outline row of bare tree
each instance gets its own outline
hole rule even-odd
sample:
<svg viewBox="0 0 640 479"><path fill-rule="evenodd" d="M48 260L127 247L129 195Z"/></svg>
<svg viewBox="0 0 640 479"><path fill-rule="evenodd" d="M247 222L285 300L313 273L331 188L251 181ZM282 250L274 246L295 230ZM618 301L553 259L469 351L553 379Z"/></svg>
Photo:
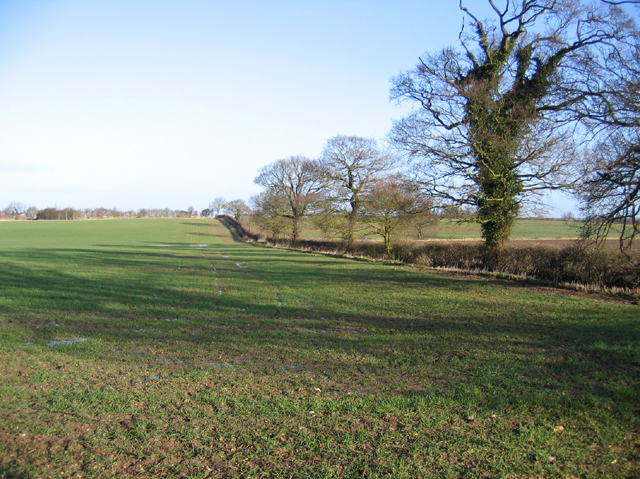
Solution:
<svg viewBox="0 0 640 479"><path fill-rule="evenodd" d="M339 135L327 141L320 159L312 159L302 156L294 156L274 162L262 168L254 181L266 189L252 199L254 214L262 227L273 235L278 236L287 229L295 242L299 237L302 217L312 215L316 224L327 236L341 231L347 244L347 250L351 250L355 241L358 224L363 222L369 226L371 232L383 236L389 256L393 256L390 236L401 225L413 220L417 226L434 221L432 200L421 189L418 183L396 171L398 164L397 156L378 147L376 140L358 137Z"/></svg>
<svg viewBox="0 0 640 479"><path fill-rule="evenodd" d="M253 200L265 226L275 234L288 218L294 239L298 238L300 218L312 212L329 221L339 212L346 223L345 238L352 245L357 218L369 219L388 242L394 224L437 205L441 208L472 208L488 247L498 248L509 239L515 217L549 190L571 191L581 200L586 221L585 235L604 239L614 225L621 226L621 245L637 236L640 226L640 36L635 20L617 4L634 2L558 0L487 1L494 17L483 21L460 2L464 20L457 47L447 47L438 52L425 54L414 69L394 77L391 98L399 102L412 102L414 111L395 123L388 139L394 154L379 149L374 140L342 135L328 141L319 160L295 156L269 164L260 171L255 181L266 190Z"/></svg>
<svg viewBox="0 0 640 479"><path fill-rule="evenodd" d="M40 209L34 206L28 206L19 202L14 201L2 210L2 217L6 219L23 220L21 219L34 220L66 220L89 219L126 218L187 218L200 216L199 214L192 206L185 210L174 210L167 208L156 208L133 210L119 210L116 208L89 208L77 209L70 207L62 208L52 207Z"/></svg>

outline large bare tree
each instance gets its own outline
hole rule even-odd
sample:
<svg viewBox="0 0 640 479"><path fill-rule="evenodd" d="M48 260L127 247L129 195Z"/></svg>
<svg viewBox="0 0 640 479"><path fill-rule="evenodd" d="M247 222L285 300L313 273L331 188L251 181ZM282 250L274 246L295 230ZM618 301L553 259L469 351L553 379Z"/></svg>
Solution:
<svg viewBox="0 0 640 479"><path fill-rule="evenodd" d="M362 195L369 190L373 183L395 166L395 161L393 156L379 148L376 140L354 136L338 135L326 142L320 161L322 174L329 184L329 199L335 210L345 214L347 221L347 228L345 234L347 251L352 251L355 240L356 228L358 216L362 205Z"/></svg>
<svg viewBox="0 0 640 479"><path fill-rule="evenodd" d="M460 7L465 18L458 48L450 47L421 58L416 68L393 79L392 96L395 100L417 102L417 109L393 126L391 137L395 144L410 155L423 185L430 193L454 206L469 205L476 208L486 244L496 249L509 239L513 222L524 202L547 190L567 188L579 179L581 151L576 142L576 135L581 133L580 122L595 96L600 93L602 69L597 67L629 32L629 17L618 7L602 3L588 4L573 0L487 0L493 12L493 19L481 20L461 3Z"/></svg>
<svg viewBox="0 0 640 479"><path fill-rule="evenodd" d="M598 135L585 181L576 188L579 197L582 201L586 222L583 233L586 238L606 239L612 229L617 230L621 248L630 246L640 231L640 34L637 30L635 35L630 37L625 48L617 48L606 57L604 65L608 73L602 80L603 89L600 95L594 98L591 113L586 121Z"/></svg>
<svg viewBox="0 0 640 479"><path fill-rule="evenodd" d="M288 206L287 215L291 220L292 241L297 241L300 233L300 221L307 212L312 203L317 200L326 183L319 173L318 162L302 156L292 156L286 159L279 160L264 167L260 171L254 182L270 190L271 194L283 198Z"/></svg>

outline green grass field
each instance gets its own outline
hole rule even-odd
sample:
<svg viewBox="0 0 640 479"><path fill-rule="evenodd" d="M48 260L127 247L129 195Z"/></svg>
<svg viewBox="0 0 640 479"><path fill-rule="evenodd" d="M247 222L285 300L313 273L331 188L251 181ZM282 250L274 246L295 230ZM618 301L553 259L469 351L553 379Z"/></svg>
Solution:
<svg viewBox="0 0 640 479"><path fill-rule="evenodd" d="M582 223L575 221L553 220L517 219L512 234L512 239L574 239L579 237ZM476 223L447 220L440 220L437 224L423 229L423 239L481 239L480 225ZM302 237L308 239L319 239L323 238L323 233L315 227L311 221L305 219L302 224ZM417 239L416 232L412 228L408 227L393 234L396 239L411 240ZM376 237L368 233L367 225L362 225L359 233L362 238L373 238ZM255 224L248 222L251 228L257 231L259 228Z"/></svg>
<svg viewBox="0 0 640 479"><path fill-rule="evenodd" d="M61 222L1 222L0 232L0 477L312 477L325 478L526 477L640 477L640 306L471 276L441 277L419 270L235 243L218 221L165 219Z"/></svg>
<svg viewBox="0 0 640 479"><path fill-rule="evenodd" d="M517 219L512 234L512 239L544 239L567 238L574 239L579 237L582 223L571 221L556 221L521 219ZM458 223L451 221L441 220L437 230L433 236L439 239L450 239L481 238L480 225L475 223Z"/></svg>

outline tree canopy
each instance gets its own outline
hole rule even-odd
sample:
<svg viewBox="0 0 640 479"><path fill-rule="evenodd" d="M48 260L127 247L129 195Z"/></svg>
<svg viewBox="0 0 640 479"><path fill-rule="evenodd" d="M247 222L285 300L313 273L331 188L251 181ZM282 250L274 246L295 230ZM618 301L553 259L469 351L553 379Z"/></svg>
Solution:
<svg viewBox="0 0 640 479"><path fill-rule="evenodd" d="M301 156L292 156L288 158L276 161L262 168L254 180L256 184L260 185L271 191L271 196L281 197L288 206L286 216L291 219L292 227L292 240L297 241L300 231L300 220L307 212L312 203L316 201L325 184L320 174L317 161Z"/></svg>
<svg viewBox="0 0 640 479"><path fill-rule="evenodd" d="M576 138L592 103L602 92L602 68L594 68L614 51L625 46L621 43L630 34L633 22L617 6L602 4L583 4L568 0L527 0L499 2L488 0L494 15L492 19L482 21L461 3L466 21L460 34L458 47L449 47L421 58L416 68L394 78L391 96L398 101L417 102L417 109L394 125L391 140L412 159L418 177L426 190L454 206L470 205L476 208L484 239L489 246L499 246L509 238L514 219L526 199L544 190L567 188L580 177L582 152Z"/></svg>
<svg viewBox="0 0 640 479"><path fill-rule="evenodd" d="M383 174L390 171L395 166L395 158L387 152L381 150L375 140L356 136L339 135L327 141L320 159L321 174L327 181L329 188L328 197L334 209L343 213L347 219L347 230L345 235L347 244L347 250L351 249L355 240L356 223L362 204L363 194L367 192L375 181L379 179Z"/></svg>

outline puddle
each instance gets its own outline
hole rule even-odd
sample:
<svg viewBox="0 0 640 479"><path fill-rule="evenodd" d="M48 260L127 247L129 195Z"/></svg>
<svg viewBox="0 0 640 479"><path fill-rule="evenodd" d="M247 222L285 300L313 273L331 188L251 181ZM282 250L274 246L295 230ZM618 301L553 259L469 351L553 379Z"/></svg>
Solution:
<svg viewBox="0 0 640 479"><path fill-rule="evenodd" d="M211 245L207 244L191 244L191 247L208 247Z"/></svg>
<svg viewBox="0 0 640 479"><path fill-rule="evenodd" d="M88 339L86 338L74 338L69 340L51 341L46 344L51 347L52 347L64 345L71 345L80 343L84 342Z"/></svg>

